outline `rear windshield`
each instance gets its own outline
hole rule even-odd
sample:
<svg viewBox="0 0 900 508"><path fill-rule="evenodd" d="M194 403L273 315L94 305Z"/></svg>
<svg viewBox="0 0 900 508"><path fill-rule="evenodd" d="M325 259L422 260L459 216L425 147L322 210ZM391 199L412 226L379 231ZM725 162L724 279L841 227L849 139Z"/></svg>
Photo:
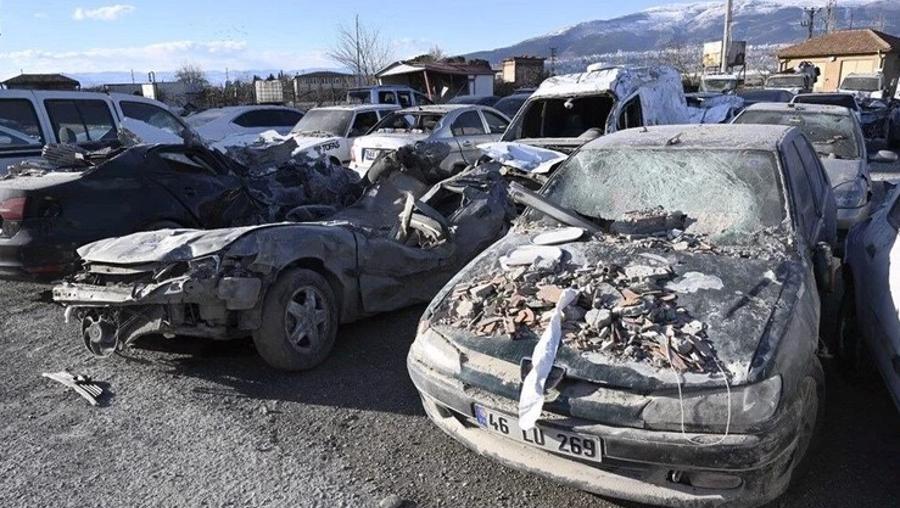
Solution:
<svg viewBox="0 0 900 508"><path fill-rule="evenodd" d="M880 91L880 83L878 78L872 77L846 77L843 81L840 87L841 89L868 92Z"/></svg>
<svg viewBox="0 0 900 508"><path fill-rule="evenodd" d="M189 125L196 128L205 125L222 117L226 114L226 111L222 109L211 109L186 117L185 120Z"/></svg>
<svg viewBox="0 0 900 508"><path fill-rule="evenodd" d="M813 145L820 157L833 157L839 159L861 159L861 140L857 139L855 126L851 116L819 113L806 113L798 111L746 111L733 121L740 124L757 124L782 125L798 127Z"/></svg>
<svg viewBox="0 0 900 508"><path fill-rule="evenodd" d="M799 87L801 88L805 86L805 81L803 75L792 75L788 76L775 76L768 78L767 83L766 81L767 86L776 87L787 87L792 88Z"/></svg>
<svg viewBox="0 0 900 508"><path fill-rule="evenodd" d="M660 207L669 212L681 211L687 218L686 232L708 235L719 243L740 243L749 235L767 228L780 226L785 219L785 210L776 161L772 153L756 150L664 149L583 149L567 160L542 193L551 201L592 219L621 220L627 213ZM541 215L530 211L526 219L544 220Z"/></svg>
<svg viewBox="0 0 900 508"><path fill-rule="evenodd" d="M796 103L803 103L842 106L854 110L858 109L858 108L855 98L849 95L836 95L814 94L812 95L808 95L798 96L792 101Z"/></svg>

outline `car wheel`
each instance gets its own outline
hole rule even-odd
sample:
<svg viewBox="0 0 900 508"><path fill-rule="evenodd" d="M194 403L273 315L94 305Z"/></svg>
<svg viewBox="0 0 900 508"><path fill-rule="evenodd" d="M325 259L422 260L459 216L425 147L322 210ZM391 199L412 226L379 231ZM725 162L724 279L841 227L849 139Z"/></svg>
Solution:
<svg viewBox="0 0 900 508"><path fill-rule="evenodd" d="M294 269L282 273L267 292L262 309L262 326L252 334L258 352L269 365L282 370L293 371L310 369L323 362L334 346L338 324L338 316L334 293L327 281L316 272L305 269Z"/></svg>
<svg viewBox="0 0 900 508"><path fill-rule="evenodd" d="M824 374L819 359L814 359L812 371L803 381L800 388L801 392L798 400L805 401L799 424L797 443L792 460L794 467L791 477L791 485L807 474L821 441L825 412L825 397Z"/></svg>

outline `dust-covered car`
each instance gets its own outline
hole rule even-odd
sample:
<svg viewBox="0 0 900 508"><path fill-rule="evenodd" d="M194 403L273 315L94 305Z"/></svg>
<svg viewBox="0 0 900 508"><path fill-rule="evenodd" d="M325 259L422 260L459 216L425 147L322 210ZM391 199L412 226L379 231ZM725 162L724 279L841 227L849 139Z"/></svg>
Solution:
<svg viewBox="0 0 900 508"><path fill-rule="evenodd" d="M205 231L185 229L143 233L91 243L78 250L86 268L53 291L53 299L67 306L66 315L79 321L84 342L94 354L106 355L144 335L193 336L226 339L252 335L259 352L268 363L283 370L309 369L322 361L332 348L339 324L428 300L457 270L504 233L515 212L506 197L506 183L497 171L473 170L429 186L432 163L410 150L402 149L378 162L378 179L355 204L336 213L327 213L327 219ZM311 206L307 218L321 214L321 207Z"/></svg>
<svg viewBox="0 0 900 508"><path fill-rule="evenodd" d="M480 152L477 145L498 140L510 122L501 112L485 106L457 104L429 105L399 110L388 115L375 125L368 135L359 137L353 142L350 168L364 177L379 155L390 153L402 147L419 143L432 144L440 143L446 146L446 157L438 163L446 176L458 172L479 158Z"/></svg>
<svg viewBox="0 0 900 508"><path fill-rule="evenodd" d="M870 369L872 364L880 372L896 405L900 410L900 308L900 218L900 188L896 186L870 218L853 229L848 236L844 261L845 291L841 313L842 317L840 331L833 349L842 364L852 371Z"/></svg>
<svg viewBox="0 0 900 508"><path fill-rule="evenodd" d="M763 504L783 493L806 452L822 416L824 379L817 355L821 291L829 288L835 263L829 251L835 237L835 209L831 192L818 163L809 167L783 156L786 150L814 151L797 129L775 126L661 126L612 134L589 143L564 162L539 195L511 185L513 198L530 206L507 235L475 259L443 288L425 311L408 356L408 369L429 417L446 433L475 451L508 465L601 494L646 503L674 506L745 506Z"/></svg>

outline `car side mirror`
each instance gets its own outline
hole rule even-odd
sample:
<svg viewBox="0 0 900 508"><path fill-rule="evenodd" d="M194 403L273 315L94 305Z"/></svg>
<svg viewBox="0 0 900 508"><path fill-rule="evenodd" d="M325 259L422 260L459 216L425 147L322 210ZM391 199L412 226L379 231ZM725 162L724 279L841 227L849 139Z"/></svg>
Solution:
<svg viewBox="0 0 900 508"><path fill-rule="evenodd" d="M868 159L873 162L886 163L892 163L898 161L898 153L888 150L880 150L875 154Z"/></svg>
<svg viewBox="0 0 900 508"><path fill-rule="evenodd" d="M840 265L839 261L834 257L832 249L828 243L821 242L816 245L813 255L813 265L817 286L820 290L830 294L834 292L838 276L837 276Z"/></svg>

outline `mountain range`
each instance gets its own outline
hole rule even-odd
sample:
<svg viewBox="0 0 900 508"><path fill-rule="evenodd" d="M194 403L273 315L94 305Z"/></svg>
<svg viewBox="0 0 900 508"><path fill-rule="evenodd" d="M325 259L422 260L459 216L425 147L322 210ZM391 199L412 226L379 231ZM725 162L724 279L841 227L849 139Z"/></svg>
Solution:
<svg viewBox="0 0 900 508"><path fill-rule="evenodd" d="M667 4L616 18L587 21L513 44L505 47L468 54L468 58L481 58L495 64L507 57L525 55L550 57L551 48L556 48L557 59L562 62L597 55L607 55L619 52L646 52L676 45L693 45L722 39L726 0ZM814 26L815 34L825 30L825 0L735 0L733 12L733 39L747 41L750 46L780 45L801 40L807 37L807 28L801 25L805 7L820 7ZM900 0L838 0L833 17L837 29L873 27L895 34L900 33Z"/></svg>

